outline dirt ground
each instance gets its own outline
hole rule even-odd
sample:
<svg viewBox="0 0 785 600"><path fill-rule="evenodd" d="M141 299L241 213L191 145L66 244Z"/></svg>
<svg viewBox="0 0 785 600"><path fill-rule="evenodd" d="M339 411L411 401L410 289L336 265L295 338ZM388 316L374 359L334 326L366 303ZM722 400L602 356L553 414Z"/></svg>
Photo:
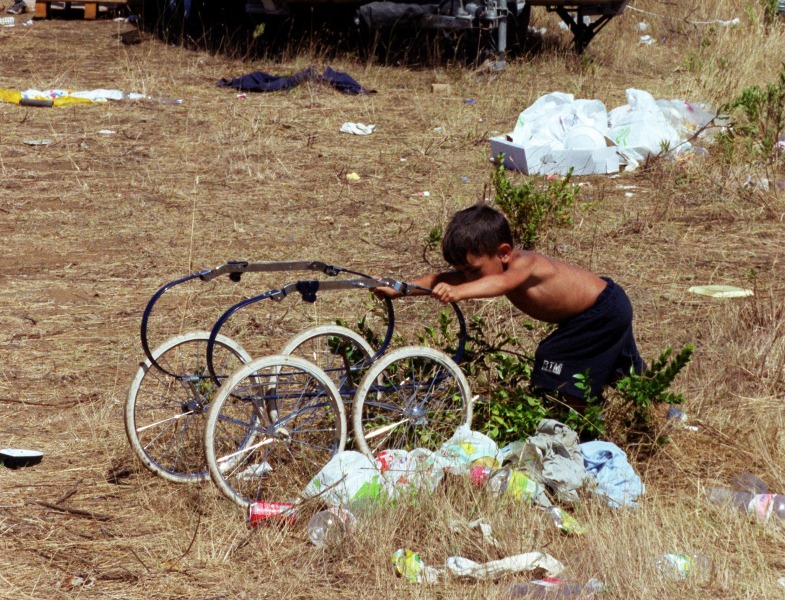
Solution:
<svg viewBox="0 0 785 600"><path fill-rule="evenodd" d="M559 47L511 63L503 73L480 74L467 67L382 66L302 54L282 63L248 62L164 44L148 35L141 44L125 47L117 36L130 26L106 19L93 22L56 19L0 30L0 88L109 88L184 101L179 105L148 101L42 108L0 105L0 446L44 451L42 464L28 469L0 470L0 595L7 598L90 597L327 597L343 595L450 597L501 593L468 586L443 596L400 586L380 558L370 569L328 566L300 541L291 544L275 531L250 539L240 513L208 488L173 486L147 472L134 459L123 431L123 408L130 381L143 357L138 334L141 314L150 296L165 282L231 260L318 260L405 279L430 268L423 259L423 240L434 225L443 225L451 212L484 197L491 168L488 135L511 129L519 112L542 94L558 90L602 99L609 108L624 103L624 89L638 86L659 97L715 100L713 91L673 74L682 41L660 48L654 64L639 47L622 56L618 49L635 45L634 18L625 16L597 37L589 66ZM672 164L642 173L585 177L576 222L541 250L615 278L626 288L635 306L637 335L644 358L691 341L699 347L689 374L679 383L689 400L687 412L705 420L716 433L675 443L665 455L640 468L654 495L673 500L666 491L685 474L718 480L745 462L785 490L785 477L774 458L746 454L741 424L719 432L713 424L717 389L723 395L723 425L762 398L761 418L781 421L782 359L780 335L771 334L768 359L763 350L767 326L782 322L782 219L765 217L766 206L754 199L738 204L732 175L720 186L691 164L676 172ZM216 87L216 81L258 69L285 75L312 64L321 70L329 63L378 93L350 97L312 81L286 92L238 97L233 90ZM233 299L276 285L271 275L231 288L205 285L156 323L154 345L176 331L205 326ZM301 328L297 317L325 323L346 307L259 312L256 324L244 324L254 353L271 348ZM753 306L719 302L687 294L689 285L715 283L749 286L754 268L759 299ZM343 121L377 124L375 134L363 138L338 132ZM748 362L727 355L735 344L746 349ZM500 304L490 313L519 327ZM522 334L530 352L537 340L537 330ZM447 94L432 94L431 83L451 84ZM761 344L743 347L745 336L761 334ZM617 597L636 597L643 589L631 588ZM684 483L692 497L701 483ZM249 548L264 542L264 555ZM701 186L700 198L686 189ZM613 28L624 34L609 40Z"/></svg>

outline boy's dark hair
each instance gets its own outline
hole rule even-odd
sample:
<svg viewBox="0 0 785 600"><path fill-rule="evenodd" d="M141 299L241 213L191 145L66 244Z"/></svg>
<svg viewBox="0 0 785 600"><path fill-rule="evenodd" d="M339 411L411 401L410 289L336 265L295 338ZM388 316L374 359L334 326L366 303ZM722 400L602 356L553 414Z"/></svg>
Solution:
<svg viewBox="0 0 785 600"><path fill-rule="evenodd" d="M495 254L500 244L505 243L513 245L513 241L509 223L503 214L484 203L479 203L473 206L459 211L454 214L447 227L442 242L442 251L444 259L452 266L466 265L467 252L477 256L490 256Z"/></svg>

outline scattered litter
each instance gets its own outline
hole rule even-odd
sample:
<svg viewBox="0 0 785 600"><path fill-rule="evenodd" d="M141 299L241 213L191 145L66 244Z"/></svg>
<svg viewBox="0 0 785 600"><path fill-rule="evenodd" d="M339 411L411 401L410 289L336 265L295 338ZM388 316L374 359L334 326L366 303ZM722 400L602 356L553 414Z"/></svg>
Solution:
<svg viewBox="0 0 785 600"><path fill-rule="evenodd" d="M647 34L648 35L644 35L639 38L639 43L642 45L652 45L656 44L656 40L651 36Z"/></svg>
<svg viewBox="0 0 785 600"><path fill-rule="evenodd" d="M739 25L740 21L739 17L728 20L721 20L717 22L719 25L727 27L734 27L738 25Z"/></svg>
<svg viewBox="0 0 785 600"><path fill-rule="evenodd" d="M644 22L639 22L637 25L638 30L642 32L648 31L649 27L648 23Z"/></svg>
<svg viewBox="0 0 785 600"><path fill-rule="evenodd" d="M410 582L423 583L437 583L444 573L439 570L424 564L418 554L408 549L398 549L391 555L391 561L397 574Z"/></svg>
<svg viewBox="0 0 785 600"><path fill-rule="evenodd" d="M435 127L433 130L434 132L441 133L443 132L443 128L441 127Z"/></svg>
<svg viewBox="0 0 785 600"><path fill-rule="evenodd" d="M346 73L336 71L328 66L320 76L313 67L309 67L289 77L272 75L260 71L249 73L233 79L222 79L216 83L220 87L231 87L241 91L254 92L268 92L288 90L306 81L325 82L341 92L348 94L365 94L376 93L375 90L368 90L362 87L359 83Z"/></svg>
<svg viewBox="0 0 785 600"><path fill-rule="evenodd" d="M10 448L0 450L0 460L6 468L13 469L34 466L41 462L43 456L42 452L30 450Z"/></svg>
<svg viewBox="0 0 785 600"><path fill-rule="evenodd" d="M247 519L247 523L249 527L253 527L264 524L281 523L294 523L297 519L299 515L298 504L291 502L277 502L257 501L250 504Z"/></svg>
<svg viewBox="0 0 785 600"><path fill-rule="evenodd" d="M638 186L632 185L619 185L615 187L621 190L627 190L638 189Z"/></svg>
<svg viewBox="0 0 785 600"><path fill-rule="evenodd" d="M243 93L238 93L236 96L236 98L242 100L247 99L247 94Z"/></svg>
<svg viewBox="0 0 785 600"><path fill-rule="evenodd" d="M462 532L465 527L471 530L478 530L480 531L485 542L494 547L500 548L501 544L493 535L492 526L486 521L480 518L472 521L467 524L457 521L453 521L449 523L450 530L457 533Z"/></svg>
<svg viewBox="0 0 785 600"><path fill-rule="evenodd" d="M670 406L666 415L666 419L673 424L682 429L695 432L699 431L699 427L687 424L687 415L681 410L674 406Z"/></svg>
<svg viewBox="0 0 785 600"><path fill-rule="evenodd" d="M449 469L452 474L468 475L474 466L495 467L500 465L498 445L489 437L477 431L472 431L468 425L464 424L459 427L451 438L444 443L440 449L436 451L436 455L445 459L450 464Z"/></svg>
<svg viewBox="0 0 785 600"><path fill-rule="evenodd" d="M727 488L712 488L707 491L707 497L710 502L716 505L729 507L748 515L758 522L766 524L771 521L780 524L785 524L785 495L765 493L769 490L759 493L755 493L751 491L738 491Z"/></svg>
<svg viewBox="0 0 785 600"><path fill-rule="evenodd" d="M579 501L577 491L589 483L592 479L587 475L577 433L567 426L553 419L545 419L538 424L535 435L529 437L519 451L517 459L523 469L556 493L559 500L563 502L575 503Z"/></svg>
<svg viewBox="0 0 785 600"><path fill-rule="evenodd" d="M72 576L66 577L60 581L55 583L53 587L66 591L72 591L79 588L90 588L95 582L93 578L87 575L78 575L76 576Z"/></svg>
<svg viewBox="0 0 785 600"><path fill-rule="evenodd" d="M351 172L346 175L346 179L349 181L360 181L361 178L360 175L355 172Z"/></svg>
<svg viewBox="0 0 785 600"><path fill-rule="evenodd" d="M548 554L537 552L529 552L484 563L478 563L463 557L449 557L446 562L446 569L452 576L481 580L495 580L507 575L538 569L542 569L549 576L556 576L564 570L563 564Z"/></svg>
<svg viewBox="0 0 785 600"><path fill-rule="evenodd" d="M627 198L632 198L634 194L631 192L625 192L624 196Z"/></svg>
<svg viewBox="0 0 785 600"><path fill-rule="evenodd" d="M492 157L504 152L504 165L530 174L566 173L573 168L573 175L597 173L614 173L622 164L631 172L649 156L663 154L663 148L669 148L667 155L676 158L692 150L691 142L698 133L702 138L715 130L727 125L727 120L717 117L713 108L704 103L689 103L681 99L657 100L648 92L631 88L626 91L627 103L608 112L600 100L577 99L571 94L553 92L542 96L520 114L512 133L490 138Z"/></svg>
<svg viewBox="0 0 785 600"><path fill-rule="evenodd" d="M718 298L736 298L753 296L754 292L752 290L726 285L705 285L703 286L692 286L687 291L694 294L703 295Z"/></svg>
<svg viewBox="0 0 785 600"><path fill-rule="evenodd" d="M511 597L550 598L575 598L581 600L586 600L605 590L605 585L597 579L593 578L584 583L572 580L563 580L556 578L544 578L510 586L509 593Z"/></svg>
<svg viewBox="0 0 785 600"><path fill-rule="evenodd" d="M340 128L340 132L358 135L369 135L373 133L376 127L375 124L366 125L362 123L344 122Z"/></svg>
<svg viewBox="0 0 785 600"><path fill-rule="evenodd" d="M432 83L431 86L431 92L435 94L449 94L451 91L451 84Z"/></svg>
<svg viewBox="0 0 785 600"><path fill-rule="evenodd" d="M412 195L419 197L430 197L430 195L431 195L429 191L423 191L419 192L416 192Z"/></svg>
<svg viewBox="0 0 785 600"><path fill-rule="evenodd" d="M273 470L271 466L265 460L262 463L249 465L241 472L237 475L238 479L245 481L251 481L264 475L264 474Z"/></svg>
<svg viewBox="0 0 785 600"><path fill-rule="evenodd" d="M463 557L458 556L448 557L444 568L436 568L426 565L418 554L408 549L399 549L392 554L391 561L397 574L412 582L421 583L438 583L445 575L476 580L495 580L513 574L541 569L550 577L556 576L564 570L564 565L548 554L537 552L530 552L503 558L485 563L479 563Z"/></svg>
<svg viewBox="0 0 785 600"><path fill-rule="evenodd" d="M464 99L463 102L466 104L476 104L478 100L466 98L468 99Z"/></svg>
<svg viewBox="0 0 785 600"><path fill-rule="evenodd" d="M15 25L15 21L14 17L0 17L0 26L9 27L14 27Z"/></svg>
<svg viewBox="0 0 785 600"><path fill-rule="evenodd" d="M112 130L105 129L97 131L98 134L105 135L115 135L116 133L116 131Z"/></svg>
<svg viewBox="0 0 785 600"><path fill-rule="evenodd" d="M785 588L785 577L781 577L783 578L778 579L777 583L784 588Z"/></svg>
<svg viewBox="0 0 785 600"><path fill-rule="evenodd" d="M388 485L372 460L359 452L353 451L343 451L335 454L330 460L314 477L308 484L301 495L305 499L319 496L324 503L333 506L346 506L356 501L373 500L379 498L387 489Z"/></svg>
<svg viewBox="0 0 785 600"><path fill-rule="evenodd" d="M47 145L51 145L54 141L50 139L29 139L27 140L23 140L24 144L32 146Z"/></svg>
<svg viewBox="0 0 785 600"><path fill-rule="evenodd" d="M469 177L463 176L461 176L460 179L462 183L469 183L470 181Z"/></svg>
<svg viewBox="0 0 785 600"><path fill-rule="evenodd" d="M564 533L571 535L582 535L586 532L586 528L580 524L573 516L569 514L560 507L553 506L547 509L546 508L546 513L550 518L554 525Z"/></svg>
<svg viewBox="0 0 785 600"><path fill-rule="evenodd" d="M341 541L349 535L356 523L356 518L350 510L339 507L331 507L327 509L320 511L313 515L309 521L307 528L309 540L316 546L320 547L337 542Z"/></svg>
<svg viewBox="0 0 785 600"><path fill-rule="evenodd" d="M636 499L645 492L645 487L641 480L627 460L626 453L613 443L602 441L591 441L580 444L580 449L583 456L586 471L596 479L597 485L596 493L604 499L610 507L637 507Z"/></svg>
<svg viewBox="0 0 785 600"><path fill-rule="evenodd" d="M78 91L59 89L40 90L30 89L22 91L10 89L0 89L0 101L26 106L33 106L56 107L74 104L101 103L110 101L140 100L151 101L163 104L183 104L182 99L154 98L138 93L129 93L113 89L99 89Z"/></svg>
<svg viewBox="0 0 785 600"><path fill-rule="evenodd" d="M680 580L691 578L709 579L712 569L712 562L710 558L704 554L666 553L654 563L662 578Z"/></svg>

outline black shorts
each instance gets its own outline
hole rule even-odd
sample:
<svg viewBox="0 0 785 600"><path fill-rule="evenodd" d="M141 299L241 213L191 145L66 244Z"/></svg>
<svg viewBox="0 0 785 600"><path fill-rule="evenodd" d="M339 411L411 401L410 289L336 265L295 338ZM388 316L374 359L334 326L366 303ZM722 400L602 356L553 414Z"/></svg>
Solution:
<svg viewBox="0 0 785 600"><path fill-rule="evenodd" d="M636 373L641 373L644 367L633 336L632 321L632 306L624 290L610 279L604 278L608 284L599 295L594 305L582 313L562 323L540 343L535 353L535 361L531 381L533 386L582 398L585 392L574 385L579 381L573 376L588 373L592 397L600 397L605 386L630 373L630 368L634 367Z"/></svg>

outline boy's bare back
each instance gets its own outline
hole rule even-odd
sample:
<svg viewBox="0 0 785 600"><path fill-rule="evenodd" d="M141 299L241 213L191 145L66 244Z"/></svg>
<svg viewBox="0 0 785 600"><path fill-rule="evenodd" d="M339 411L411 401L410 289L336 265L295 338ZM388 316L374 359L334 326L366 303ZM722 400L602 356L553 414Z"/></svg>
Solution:
<svg viewBox="0 0 785 600"><path fill-rule="evenodd" d="M519 285L505 294L512 304L535 319L552 323L560 323L590 308L595 302L600 293L606 287L607 282L589 271L574 265L568 264L537 253L518 250L513 250L514 257L507 268L527 275Z"/></svg>
<svg viewBox="0 0 785 600"><path fill-rule="evenodd" d="M456 266L457 270L419 279L420 284L433 288L433 295L443 302L452 302L466 299L505 296L521 311L538 320L551 323L560 323L590 308L607 284L605 280L582 268L534 252L500 248L500 252L492 256L475 256L468 253L465 265Z"/></svg>

